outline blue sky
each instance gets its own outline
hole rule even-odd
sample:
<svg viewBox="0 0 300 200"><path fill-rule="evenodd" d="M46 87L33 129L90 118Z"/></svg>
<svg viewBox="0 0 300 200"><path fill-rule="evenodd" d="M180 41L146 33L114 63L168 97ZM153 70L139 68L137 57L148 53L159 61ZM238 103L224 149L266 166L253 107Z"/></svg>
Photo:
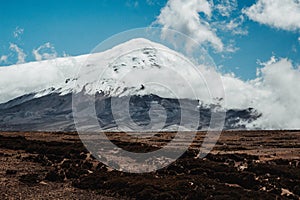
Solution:
<svg viewBox="0 0 300 200"><path fill-rule="evenodd" d="M166 6L168 0L151 0L145 1L129 0L65 0L61 1L55 0L29 0L25 1L9 0L1 2L0 7L1 18L0 23L0 57L6 55L0 63L0 67L15 64L18 60L16 54L10 47L13 43L27 55L25 62L33 61L37 58L32 54L32 49L37 49L42 45L48 42L51 44L52 50L56 52L56 56L61 56L65 53L69 55L79 55L88 53L100 42L117 33L130 29L149 26L161 16L162 11ZM214 0L214 5L211 5L212 14L209 18L207 13L199 12L200 20L210 23L209 29L222 41L225 50L219 51L208 44L212 43L209 39L205 46L217 65L222 67L222 72L234 72L236 76L240 77L245 80L255 78L258 59L266 63L272 56L288 58L296 65L300 63L300 43L298 39L300 35L300 28L292 22L286 28L277 18L265 20L263 15L259 16L254 10L247 12L242 11L264 0L237 1L233 0ZM236 29L223 30L231 21L243 16L243 20ZM236 7L227 16L215 7L228 8L228 2L237 3ZM162 26L168 25L171 29L178 26L162 22L158 24ZM175 8L170 3L169 8ZM284 0L288 2L293 0Z"/></svg>
<svg viewBox="0 0 300 200"><path fill-rule="evenodd" d="M160 6L149 6L140 2L138 7L121 0L104 1L98 0L91 0L87 1L81 0L67 0L61 1L57 0L45 1L33 0L23 1L13 0L0 4L1 19L0 24L1 29L0 34L1 51L8 47L10 42L18 42L25 50L29 51L37 47L46 42L52 43L55 47L56 51L60 53L64 51L71 55L78 55L89 52L93 48L101 41L112 35L132 28L148 26L159 13ZM17 26L24 29L20 42L12 36Z"/></svg>

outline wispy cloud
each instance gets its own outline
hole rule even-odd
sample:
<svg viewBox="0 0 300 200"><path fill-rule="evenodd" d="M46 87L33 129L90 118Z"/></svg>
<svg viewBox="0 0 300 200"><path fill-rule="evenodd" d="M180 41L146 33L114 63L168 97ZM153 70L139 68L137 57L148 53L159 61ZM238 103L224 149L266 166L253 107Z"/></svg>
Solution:
<svg viewBox="0 0 300 200"><path fill-rule="evenodd" d="M167 1L157 0L146 0L146 3L151 6L156 5L163 6L166 2Z"/></svg>
<svg viewBox="0 0 300 200"><path fill-rule="evenodd" d="M146 0L146 3L149 5L155 5L156 3L156 1L154 0Z"/></svg>
<svg viewBox="0 0 300 200"><path fill-rule="evenodd" d="M25 59L27 55L24 53L23 49L22 49L15 44L14 43L10 43L10 45L9 49L16 52L17 54L17 59L18 57L17 64L25 63Z"/></svg>
<svg viewBox="0 0 300 200"><path fill-rule="evenodd" d="M252 20L272 27L290 31L300 30L300 0L258 0L255 4L250 7L243 10L243 14L244 13Z"/></svg>
<svg viewBox="0 0 300 200"><path fill-rule="evenodd" d="M128 7L136 8L140 5L139 4L138 0L127 0L125 5Z"/></svg>
<svg viewBox="0 0 300 200"><path fill-rule="evenodd" d="M240 49L237 47L236 48L235 41L234 40L230 40L228 45L226 45L225 50L226 52L230 53L234 53Z"/></svg>
<svg viewBox="0 0 300 200"><path fill-rule="evenodd" d="M53 59L57 57L57 53L54 47L51 43L47 42L36 49L33 49L32 52L33 56L34 54L35 60L39 61L44 60Z"/></svg>
<svg viewBox="0 0 300 200"><path fill-rule="evenodd" d="M245 20L243 15L241 15L235 18L230 18L230 20L219 21L215 22L212 23L213 27L214 27L220 30L231 33L233 36L240 35L247 35L248 33L248 32L247 28L243 26Z"/></svg>
<svg viewBox="0 0 300 200"><path fill-rule="evenodd" d="M6 55L2 55L0 58L0 62L3 63L7 63L8 56Z"/></svg>
<svg viewBox="0 0 300 200"><path fill-rule="evenodd" d="M24 33L24 29L19 27L18 25L15 29L15 31L13 33L14 38L18 38Z"/></svg>
<svg viewBox="0 0 300 200"><path fill-rule="evenodd" d="M223 17L229 17L233 11L237 9L238 6L237 1L238 0L216 0L215 3L216 3L215 8Z"/></svg>

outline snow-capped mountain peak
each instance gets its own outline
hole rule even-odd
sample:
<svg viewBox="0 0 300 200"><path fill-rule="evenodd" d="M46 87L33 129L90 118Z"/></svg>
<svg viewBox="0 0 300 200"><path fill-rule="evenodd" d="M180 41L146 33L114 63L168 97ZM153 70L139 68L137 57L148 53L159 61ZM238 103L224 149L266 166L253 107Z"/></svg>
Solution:
<svg viewBox="0 0 300 200"><path fill-rule="evenodd" d="M108 96L145 95L154 94L168 98L184 98L210 100L209 92L205 81L198 67L194 66L188 59L181 54L162 45L152 42L148 40L139 38L131 40L104 52L92 54L88 56L83 67L81 67L78 76L74 79L75 85L75 92L79 92L84 88L87 93L94 94L97 92L103 93ZM197 87L197 91L193 90Z"/></svg>
<svg viewBox="0 0 300 200"><path fill-rule="evenodd" d="M90 54L74 57L59 58L51 60L35 62L0 68L0 73L1 77L0 84L0 89L1 93L0 102L4 102L25 94L36 93L36 98L54 92L59 92L65 94L72 92L80 92L84 88L87 93L91 93L102 92L111 96L116 96L140 94L156 94L165 97L181 97L186 98L193 97L190 91L186 92L186 87L188 83L185 79L195 74L194 67L184 56L160 44L141 38L137 38L121 44L103 52Z"/></svg>

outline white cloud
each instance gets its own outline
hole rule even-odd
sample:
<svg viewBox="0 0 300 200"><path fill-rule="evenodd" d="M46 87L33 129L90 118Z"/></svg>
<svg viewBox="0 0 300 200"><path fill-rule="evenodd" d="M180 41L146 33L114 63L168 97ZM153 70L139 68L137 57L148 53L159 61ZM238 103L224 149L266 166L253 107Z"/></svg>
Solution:
<svg viewBox="0 0 300 200"><path fill-rule="evenodd" d="M57 57L57 51L56 53L54 46L50 43L48 42L35 49L34 48L32 52L34 56L37 61L53 59Z"/></svg>
<svg viewBox="0 0 300 200"><path fill-rule="evenodd" d="M299 129L300 125L300 108L297 103L300 102L300 85L298 84L300 81L300 68L293 66L291 61L285 58L278 59L273 56L267 63L260 63L264 66L258 70L257 78L246 82L229 75L222 76L226 96L226 100L228 108L239 108L244 109L248 107L255 108L258 112L262 113L262 117L250 124L248 124L249 128L258 127L264 129Z"/></svg>
<svg viewBox="0 0 300 200"><path fill-rule="evenodd" d="M15 38L19 38L19 36L20 36L24 33L24 29L17 26L15 29L14 33L13 31L13 35Z"/></svg>
<svg viewBox="0 0 300 200"><path fill-rule="evenodd" d="M8 56L6 55L2 55L0 58L0 62L6 63L8 58Z"/></svg>
<svg viewBox="0 0 300 200"><path fill-rule="evenodd" d="M237 0L216 0L215 3L216 1L215 9L219 11L220 14L224 17L229 17L233 11L237 9L238 3L237 5Z"/></svg>
<svg viewBox="0 0 300 200"><path fill-rule="evenodd" d="M265 65L261 70L262 78L261 83L261 87L268 91L271 95L268 96L268 98L262 99L257 102L257 107L262 110L264 115L262 119L256 123L260 126L264 125L265 127L272 126L272 128L300 128L300 109L298 105L300 101L300 85L298 84L300 81L300 73L299 66L297 67L293 66L291 61L285 58L277 60L278 59L271 59L271 61L265 64Z"/></svg>
<svg viewBox="0 0 300 200"><path fill-rule="evenodd" d="M244 20L244 16L242 15L238 16L240 17L232 18L228 21L215 22L214 25L217 28L224 31L229 32L233 35L247 35L248 33L248 32L247 28L243 27Z"/></svg>
<svg viewBox="0 0 300 200"><path fill-rule="evenodd" d="M62 86L67 78L72 78L80 66L76 59L62 58L57 58L57 60L47 60L39 62L30 62L22 64L16 65L12 65L8 67L0 67L0 89L1 93L0 98L0 103L2 103L22 95L43 90L48 89L52 87L58 88ZM79 56L78 59L81 59L82 64L86 58L86 57Z"/></svg>
<svg viewBox="0 0 300 200"><path fill-rule="evenodd" d="M243 10L243 11L251 20L273 27L285 30L291 31L300 30L300 0L258 0L255 4L250 7Z"/></svg>
<svg viewBox="0 0 300 200"><path fill-rule="evenodd" d="M226 52L233 53L239 50L239 48L235 46L235 44L234 40L230 40L228 45L226 45L225 50Z"/></svg>
<svg viewBox="0 0 300 200"><path fill-rule="evenodd" d="M216 35L215 30L212 29L208 21L199 15L201 12L208 20L212 14L212 5L209 1L205 0L191 0L187 1L183 0L169 0L166 5L162 10L155 23L162 25L163 29L163 37L167 39L173 40L172 36L169 35L167 29L172 29L178 31L187 35L201 44L208 43L212 44L215 49L219 51L222 51L224 47L222 42L220 38ZM191 48L189 43L187 40L187 48Z"/></svg>
<svg viewBox="0 0 300 200"><path fill-rule="evenodd" d="M24 63L25 63L26 54L24 53L22 49L15 44L11 43L9 48L11 49L9 50L15 51L17 54L18 59L17 64Z"/></svg>

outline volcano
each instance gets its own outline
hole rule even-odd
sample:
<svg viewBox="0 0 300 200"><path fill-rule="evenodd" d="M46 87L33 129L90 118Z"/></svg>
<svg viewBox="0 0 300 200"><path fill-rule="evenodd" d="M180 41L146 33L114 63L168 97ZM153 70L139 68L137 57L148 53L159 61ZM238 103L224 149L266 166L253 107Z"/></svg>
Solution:
<svg viewBox="0 0 300 200"><path fill-rule="evenodd" d="M142 38L138 38L126 42L102 52L79 56L22 64L0 68L0 76L5 78L1 80L0 89L1 93L0 102L0 130L5 131L75 131L72 102L75 96L85 96L82 99L94 99L96 116L101 128L105 130L119 130L120 124L128 130L135 130L132 123L136 126L143 127L147 130L176 130L180 127L191 127L197 130L206 130L210 125L211 118L213 114L217 116L222 113L226 114L224 125L224 129L244 129L246 124L257 119L262 115L253 108L237 109L227 109L222 106L222 98L209 101L210 95L205 86L205 80L200 78L196 68L189 60L179 53L172 50L167 47ZM189 124L192 120L186 119L182 124L182 102L186 113L191 118L196 117L199 121L195 124ZM124 109L125 101L128 105L128 110ZM114 113L118 113L117 119ZM83 104L88 102L83 100ZM128 125L128 121L133 122Z"/></svg>

